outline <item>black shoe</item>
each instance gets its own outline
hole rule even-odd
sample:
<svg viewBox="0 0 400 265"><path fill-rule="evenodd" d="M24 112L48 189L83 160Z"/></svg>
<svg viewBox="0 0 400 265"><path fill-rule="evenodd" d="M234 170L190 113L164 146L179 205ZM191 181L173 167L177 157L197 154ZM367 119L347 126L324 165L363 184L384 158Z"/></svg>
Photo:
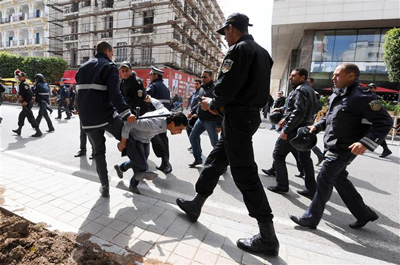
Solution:
<svg viewBox="0 0 400 265"><path fill-rule="evenodd" d="M55 119L61 119L61 117L55 117Z"/></svg>
<svg viewBox="0 0 400 265"><path fill-rule="evenodd" d="M371 217L367 220L363 221L357 220L356 222L349 224L350 227L354 229L358 229L364 227L368 222L372 222L378 219L380 217L374 212L373 211Z"/></svg>
<svg viewBox="0 0 400 265"><path fill-rule="evenodd" d="M313 200L314 194L307 190L298 190L297 192L298 194L308 198L312 200Z"/></svg>
<svg viewBox="0 0 400 265"><path fill-rule="evenodd" d="M270 186L266 188L271 191L276 193L283 194L287 193L289 190L287 189L288 190L284 190L280 188L277 186Z"/></svg>
<svg viewBox="0 0 400 265"><path fill-rule="evenodd" d="M392 154L392 152L388 149L387 149L382 152L382 154L378 157L384 158Z"/></svg>
<svg viewBox="0 0 400 265"><path fill-rule="evenodd" d="M93 150L91 154L89 157L90 160L93 160L94 156Z"/></svg>
<svg viewBox="0 0 400 265"><path fill-rule="evenodd" d="M304 177L304 173L300 173L300 174L295 175L295 177L299 178L303 178Z"/></svg>
<svg viewBox="0 0 400 265"><path fill-rule="evenodd" d="M316 229L316 225L312 223L309 219L303 217L299 217L291 215L290 214L290 219L297 224L301 226L310 228L311 229Z"/></svg>
<svg viewBox="0 0 400 265"><path fill-rule="evenodd" d="M262 169L262 172L269 176L276 176L275 170L272 168L269 169L265 170L267 169Z"/></svg>
<svg viewBox="0 0 400 265"><path fill-rule="evenodd" d="M165 161L164 163L163 161L159 167L157 167L155 168L161 171L164 172L166 165Z"/></svg>
<svg viewBox="0 0 400 265"><path fill-rule="evenodd" d="M318 158L318 164L317 162L316 166L319 166L324 160L323 156L322 158Z"/></svg>
<svg viewBox="0 0 400 265"><path fill-rule="evenodd" d="M189 164L189 167L192 168L197 167L195 166L200 165L204 162L201 160L195 160L193 163Z"/></svg>
<svg viewBox="0 0 400 265"><path fill-rule="evenodd" d="M85 156L86 155L86 151L80 150L81 151L77 151L79 152L75 155L73 156L76 157Z"/></svg>
<svg viewBox="0 0 400 265"><path fill-rule="evenodd" d="M19 129L13 130L11 131L13 132L20 136L21 134L21 127L17 128Z"/></svg>
<svg viewBox="0 0 400 265"><path fill-rule="evenodd" d="M114 169L116 170L117 175L121 180L123 178L123 174L124 172L120 169L119 165L114 165Z"/></svg>
<svg viewBox="0 0 400 265"><path fill-rule="evenodd" d="M53 112L53 109L49 109L50 116Z"/></svg>
<svg viewBox="0 0 400 265"><path fill-rule="evenodd" d="M192 151L193 150L191 146L190 148L189 146L188 151Z"/></svg>
<svg viewBox="0 0 400 265"><path fill-rule="evenodd" d="M198 194L197 194L193 201L187 201L183 199L179 198L176 199L176 202L179 207L185 212L188 218L191 222L197 222L198 219L201 213L201 209L205 202L207 198Z"/></svg>
<svg viewBox="0 0 400 265"><path fill-rule="evenodd" d="M168 174L172 172L172 167L170 163L168 162L166 162L166 165L163 171L165 173L163 174Z"/></svg>
<svg viewBox="0 0 400 265"><path fill-rule="evenodd" d="M70 117L66 117L65 120L67 120L72 119Z"/></svg>
<svg viewBox="0 0 400 265"><path fill-rule="evenodd" d="M34 129L36 130L36 133L30 136L33 137L41 137L42 135L42 133L39 128Z"/></svg>
<svg viewBox="0 0 400 265"><path fill-rule="evenodd" d="M260 231L260 233L256 235L251 238L244 238L240 239L236 242L237 246L245 251L253 253L262 253L271 256L277 256L279 253L279 242L276 236L274 228L272 221L264 223L258 223Z"/></svg>
<svg viewBox="0 0 400 265"><path fill-rule="evenodd" d="M109 188L110 187L105 187L101 186L99 190L101 194L102 197L110 197Z"/></svg>
<svg viewBox="0 0 400 265"><path fill-rule="evenodd" d="M50 133L56 131L54 130L56 129L52 128L46 131L46 132Z"/></svg>
<svg viewBox="0 0 400 265"><path fill-rule="evenodd" d="M129 188L130 191L135 194L140 194L139 190L138 190L137 186L130 185Z"/></svg>

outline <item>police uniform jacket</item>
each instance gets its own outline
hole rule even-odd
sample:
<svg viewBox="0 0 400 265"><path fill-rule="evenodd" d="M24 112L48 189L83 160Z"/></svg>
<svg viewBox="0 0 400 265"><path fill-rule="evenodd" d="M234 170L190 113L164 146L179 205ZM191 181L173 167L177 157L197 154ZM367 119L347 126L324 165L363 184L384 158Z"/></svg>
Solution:
<svg viewBox="0 0 400 265"><path fill-rule="evenodd" d="M59 97L58 101L59 103L63 103L65 100L65 99L69 98L69 92L66 86L62 86L58 91Z"/></svg>
<svg viewBox="0 0 400 265"><path fill-rule="evenodd" d="M289 96L287 101L286 110L284 117L285 121L285 125L283 128L283 132L287 134L293 132L297 132L297 129L304 126L313 125L313 117L317 108L317 99L314 91L307 81L298 85L292 92Z"/></svg>
<svg viewBox="0 0 400 265"><path fill-rule="evenodd" d="M208 111L203 110L198 104L192 111L192 115L196 113L201 120L206 121L214 121L218 118L213 114ZM208 82L210 83L204 84L203 84L199 90L199 96L201 97L205 97L214 98L214 94L215 84L213 81Z"/></svg>
<svg viewBox="0 0 400 265"><path fill-rule="evenodd" d="M147 93L153 98L157 99L164 104L164 105L169 111L171 108L171 101L170 92L169 90L164 83L162 78L161 77L151 83L147 89Z"/></svg>
<svg viewBox="0 0 400 265"><path fill-rule="evenodd" d="M45 102L48 104L50 103L49 98L49 92L50 90L48 84L43 82L38 82L35 87L34 91L36 99L37 102L40 103Z"/></svg>
<svg viewBox="0 0 400 265"><path fill-rule="evenodd" d="M139 78L134 74L132 74L132 76L127 79L122 79L120 85L120 90L126 102L129 106L131 110L132 113L136 113L136 107L140 107L140 115L141 115L149 111L148 104L144 101L146 97L147 93L145 88L144 87L142 80Z"/></svg>
<svg viewBox="0 0 400 265"><path fill-rule="evenodd" d="M119 73L116 64L108 59L104 53L97 53L95 57L82 65L79 69L75 78L77 82L76 89L78 93L78 102L79 116L82 123L82 128L86 130L102 128L109 125L113 119L118 115L125 120L131 113L129 107L124 100L119 88Z"/></svg>
<svg viewBox="0 0 400 265"><path fill-rule="evenodd" d="M215 88L215 97L208 105L213 110L217 110L224 105L225 111L241 111L261 109L268 101L270 94L270 73L273 62L268 52L256 43L251 35L248 34L241 37L235 44L230 47L223 61Z"/></svg>
<svg viewBox="0 0 400 265"><path fill-rule="evenodd" d="M20 95L23 99L24 100L20 103L24 102L29 103L32 101L33 94L29 86L25 80L21 82L20 81L18 95Z"/></svg>
<svg viewBox="0 0 400 265"><path fill-rule="evenodd" d="M70 104L74 102L76 98L76 94L75 90L70 88L69 90L69 94Z"/></svg>
<svg viewBox="0 0 400 265"><path fill-rule="evenodd" d="M384 140L390 129L392 124L392 120L390 116L382 106L377 96L367 88L361 87L358 81L346 88L340 89L335 88L330 100L327 115L316 124L317 132L325 130L324 142L326 149L332 152L350 152L349 146L356 142L360 142L368 149L372 151L378 147L380 143Z"/></svg>

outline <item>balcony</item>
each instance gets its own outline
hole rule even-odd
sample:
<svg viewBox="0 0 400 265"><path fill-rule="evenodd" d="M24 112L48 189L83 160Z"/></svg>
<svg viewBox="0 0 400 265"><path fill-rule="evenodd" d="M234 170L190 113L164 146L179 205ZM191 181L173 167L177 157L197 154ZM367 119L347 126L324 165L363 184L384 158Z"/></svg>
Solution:
<svg viewBox="0 0 400 265"><path fill-rule="evenodd" d="M101 34L101 38L112 38L113 36L113 32L112 31L110 32L102 32Z"/></svg>

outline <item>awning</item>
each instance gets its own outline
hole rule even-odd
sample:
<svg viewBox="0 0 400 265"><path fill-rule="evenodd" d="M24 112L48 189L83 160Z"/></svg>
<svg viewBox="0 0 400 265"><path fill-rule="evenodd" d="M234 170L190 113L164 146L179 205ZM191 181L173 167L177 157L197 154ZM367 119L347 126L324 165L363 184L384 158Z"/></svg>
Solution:
<svg viewBox="0 0 400 265"><path fill-rule="evenodd" d="M67 84L76 84L75 76L77 72L77 70L66 70L63 75L62 79L64 79L64 83Z"/></svg>

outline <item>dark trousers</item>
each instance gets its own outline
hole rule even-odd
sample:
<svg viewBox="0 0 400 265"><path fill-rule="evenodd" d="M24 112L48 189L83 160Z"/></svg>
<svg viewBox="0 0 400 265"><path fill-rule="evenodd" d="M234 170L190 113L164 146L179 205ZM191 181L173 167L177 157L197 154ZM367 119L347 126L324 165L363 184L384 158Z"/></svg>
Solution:
<svg viewBox="0 0 400 265"><path fill-rule="evenodd" d="M284 190L288 190L289 188L288 174L286 164L286 159L287 155L291 152L297 152L299 161L303 170L305 177L305 183L306 189L312 193L314 193L316 189L315 175L310 151L298 151L290 144L290 140L297 134L295 133L289 133L287 140L283 140L280 135L275 144L275 148L273 152L274 166L276 173L276 179L278 187Z"/></svg>
<svg viewBox="0 0 400 265"><path fill-rule="evenodd" d="M252 137L257 130L260 123L261 122L259 112L255 111L248 111L244 112L226 112L223 121L222 135L213 149L207 158L202 172L196 184L196 192L204 196L210 196L217 184L220 177L229 163L235 184L241 192L250 216L255 218L260 222L266 222L273 219L272 211L271 209L261 182L258 175L257 165L254 160L254 153L252 143Z"/></svg>
<svg viewBox="0 0 400 265"><path fill-rule="evenodd" d="M133 169L133 175L131 179L131 185L137 186L139 182L134 179L135 173L146 171L148 170L148 166L147 161L150 151L150 147L149 143L143 143L135 140L131 138L128 138L126 146L126 153L129 159L129 160L123 163L119 166L122 171L125 172L129 169Z"/></svg>
<svg viewBox="0 0 400 265"><path fill-rule="evenodd" d="M312 150L314 154L319 158L317 159L323 159L324 157L323 153L316 145Z"/></svg>
<svg viewBox="0 0 400 265"><path fill-rule="evenodd" d="M151 139L152 147L154 152L157 157L161 158L166 161L169 161L169 143L167 135L167 133L160 133Z"/></svg>
<svg viewBox="0 0 400 265"><path fill-rule="evenodd" d="M117 140L121 140L121 133L123 125L123 122L119 116L116 116L112 121L112 123L100 129L93 129L89 131L85 131L92 145L93 151L93 158L96 163L96 170L98 174L102 186L107 187L109 186L107 166L106 159L106 144L105 146L106 138L104 137L105 131L106 131L112 134Z"/></svg>
<svg viewBox="0 0 400 265"><path fill-rule="evenodd" d="M81 151L85 151L86 152L87 150L87 146L86 148L87 142L87 135L85 131L84 131L82 127L82 123L80 121L80 149Z"/></svg>
<svg viewBox="0 0 400 265"><path fill-rule="evenodd" d="M362 197L357 191L352 183L348 178L348 173L346 170L347 166L354 160L355 156L349 152L337 154L332 153L328 151L325 155L325 158L320 172L317 178L317 191L310 206L306 211L304 215L305 218L310 218L312 222L317 226L320 221L327 202L331 196L333 188L334 186L338 193L351 213L355 216L357 220L363 221L369 219L373 211L367 206L365 204Z"/></svg>
<svg viewBox="0 0 400 265"><path fill-rule="evenodd" d="M297 150L293 148L291 151L292 154L296 161L296 165L298 170L300 173L304 173L303 170L303 168L299 160L298 153L298 151ZM275 166L273 162L272 167L274 171L275 173L276 171Z"/></svg>
<svg viewBox="0 0 400 265"><path fill-rule="evenodd" d="M49 130L54 130L54 128L51 120L48 114L47 109L48 105L47 102L43 101L39 103L39 110L38 115L36 119L36 121L39 127L42 117L46 120Z"/></svg>
<svg viewBox="0 0 400 265"><path fill-rule="evenodd" d="M18 126L20 127L24 126L25 118L27 118L29 123L30 123L33 128L38 128L39 126L34 117L32 110L33 102L31 101L26 106L22 106L22 110L19 115L18 120Z"/></svg>
<svg viewBox="0 0 400 265"><path fill-rule="evenodd" d="M68 119L69 118L71 117L71 113L69 109L68 105L65 100L63 101L58 103L58 118L61 118L62 115L61 115L64 110Z"/></svg>

